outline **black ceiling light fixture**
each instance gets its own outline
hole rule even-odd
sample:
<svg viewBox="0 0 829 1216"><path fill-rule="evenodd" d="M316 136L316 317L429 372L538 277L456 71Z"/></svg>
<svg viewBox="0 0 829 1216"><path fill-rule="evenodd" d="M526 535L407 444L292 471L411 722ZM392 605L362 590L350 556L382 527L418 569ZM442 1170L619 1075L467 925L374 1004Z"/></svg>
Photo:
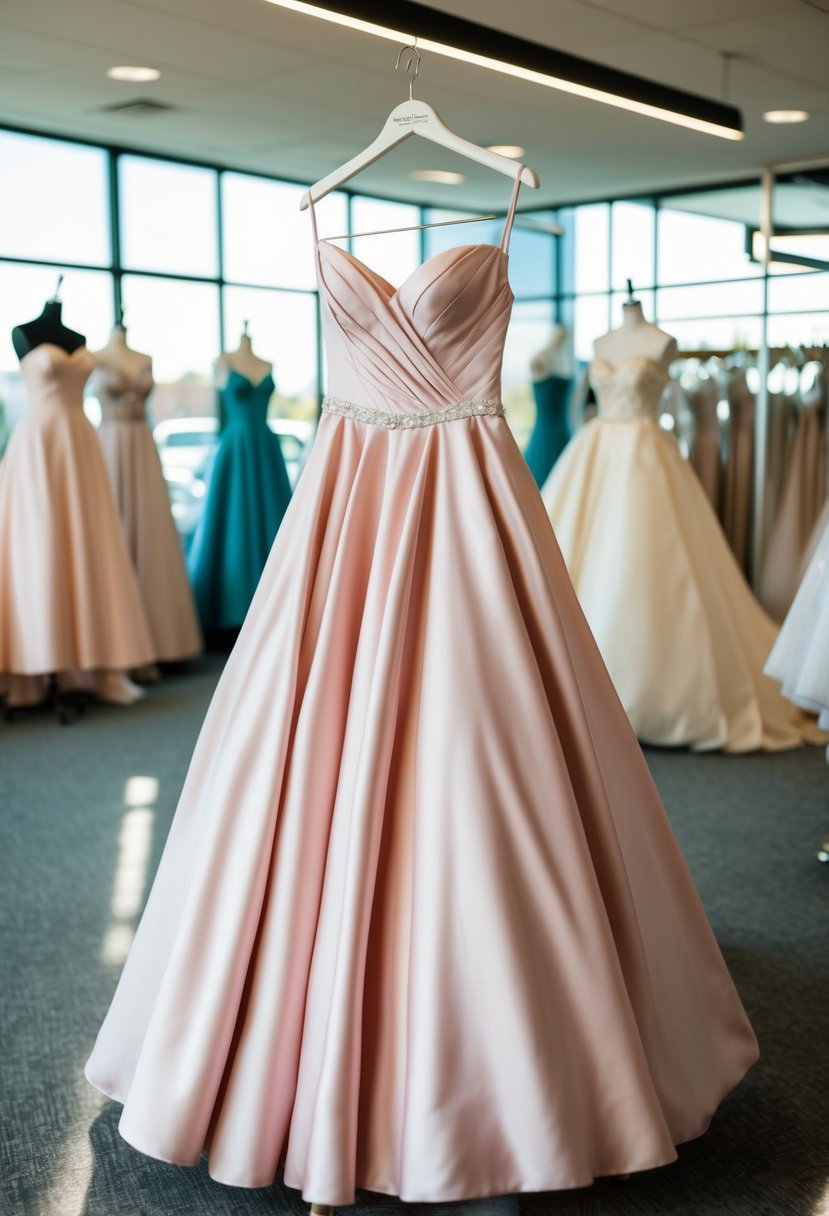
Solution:
<svg viewBox="0 0 829 1216"><path fill-rule="evenodd" d="M742 114L735 107L626 73L438 10L410 0L333 0L313 0L266 0L278 6L400 43L416 42L419 49L455 59L574 95L728 140L743 139Z"/></svg>

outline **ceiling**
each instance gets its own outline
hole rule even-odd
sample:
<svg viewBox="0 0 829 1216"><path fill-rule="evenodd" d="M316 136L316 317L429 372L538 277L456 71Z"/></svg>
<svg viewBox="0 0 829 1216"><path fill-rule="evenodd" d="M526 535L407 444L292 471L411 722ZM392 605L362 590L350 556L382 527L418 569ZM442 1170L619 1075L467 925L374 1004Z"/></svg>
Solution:
<svg viewBox="0 0 829 1216"><path fill-rule="evenodd" d="M254 0L4 0L0 6L0 123L144 149L307 181L315 180L368 144L392 106L403 99L405 82L394 71L393 43ZM722 100L724 52L732 56L725 99L743 109L747 137L738 145L439 57L425 55L418 87L454 129L479 143L520 143L543 184L523 205L552 204L739 179L772 162L829 157L829 0L509 0L448 0L443 10L624 70ZM446 206L490 207L503 201L503 180L415 138L362 174L359 185L370 193ZM107 79L106 68L123 63L160 67L162 80L150 85L121 84ZM414 168L461 168L468 180L458 188L411 181L406 174ZM797 127L770 127L760 117L767 108L806 108L812 120ZM107 106L148 97L174 108L151 115L108 112Z"/></svg>

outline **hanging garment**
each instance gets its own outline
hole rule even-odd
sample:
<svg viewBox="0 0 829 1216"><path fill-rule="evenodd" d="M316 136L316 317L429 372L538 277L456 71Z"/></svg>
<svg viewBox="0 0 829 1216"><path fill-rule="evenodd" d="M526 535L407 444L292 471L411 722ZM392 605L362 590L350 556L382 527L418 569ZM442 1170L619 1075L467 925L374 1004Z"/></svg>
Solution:
<svg viewBox="0 0 829 1216"><path fill-rule="evenodd" d="M717 409L720 397L719 390L715 379L709 377L690 393L688 397L694 419L694 431L690 454L690 462L715 512L719 512L722 492L722 459L720 425Z"/></svg>
<svg viewBox="0 0 829 1216"><path fill-rule="evenodd" d="M95 363L85 346L70 354L58 346L43 342L24 356L20 365L29 403L13 432L0 469L0 692L13 704L34 704L45 697L50 676L56 677L61 688L87 691L114 702L130 702L140 694L125 673L154 662L156 655L94 428L83 411L83 387Z"/></svg>
<svg viewBox="0 0 829 1216"><path fill-rule="evenodd" d="M270 373L255 385L243 375L231 369L222 393L226 423L212 466L204 509L189 549L188 564L201 623L205 629L218 630L238 627L245 618L291 495L291 488L279 442L267 424L267 407L275 386Z"/></svg>
<svg viewBox="0 0 829 1216"><path fill-rule="evenodd" d="M753 487L755 396L748 387L744 372L730 374L727 393L730 413L727 441L727 453L722 503L722 525L728 542L740 568L747 575L750 570L751 544L754 494Z"/></svg>
<svg viewBox="0 0 829 1216"><path fill-rule="evenodd" d="M783 694L795 704L819 715L819 726L829 730L829 573L826 566L829 561L829 517L825 517L822 531L793 602L766 665L767 674L781 683Z"/></svg>
<svg viewBox="0 0 829 1216"><path fill-rule="evenodd" d="M791 448L778 509L767 545L759 591L760 597L768 611L779 621L785 616L797 590L803 555L816 522L827 497L826 416L820 400L801 402L796 432Z"/></svg>
<svg viewBox="0 0 829 1216"><path fill-rule="evenodd" d="M599 417L585 426L558 462L542 494L573 583L614 684L638 737L648 743L734 751L793 747L806 740L812 725L784 702L775 686L761 672L777 631L753 597L733 557L696 474L681 457L674 437L660 429L657 419L667 374L660 363L638 356L616 366L596 358L591 375L599 399Z"/></svg>
<svg viewBox="0 0 829 1216"><path fill-rule="evenodd" d="M157 660L163 662L193 656L201 650L201 637L181 544L171 512L160 459L146 417L146 400L153 387L150 366L134 380L115 370L99 366L91 377L103 412L98 437L112 488L137 576Z"/></svg>
<svg viewBox="0 0 829 1216"><path fill-rule="evenodd" d="M316 245L330 384L314 446L201 735L149 902L86 1075L124 1105L120 1131L138 1149L170 1161L194 1163L207 1143L212 1177L231 1185L266 1186L284 1161L284 1181L318 1203L350 1204L357 1186L422 1202L580 1186L601 1175L648 1168L675 1158L674 1143L698 1135L756 1056L756 1046L642 757L579 609L535 485L503 417L499 374L512 301L505 254L512 209L501 246L481 244L441 251L396 287L340 247Z"/></svg>
<svg viewBox="0 0 829 1216"><path fill-rule="evenodd" d="M537 485L542 485L559 456L569 442L571 431L568 413L573 384L571 377L553 375L531 382L536 406L536 418L524 456Z"/></svg>

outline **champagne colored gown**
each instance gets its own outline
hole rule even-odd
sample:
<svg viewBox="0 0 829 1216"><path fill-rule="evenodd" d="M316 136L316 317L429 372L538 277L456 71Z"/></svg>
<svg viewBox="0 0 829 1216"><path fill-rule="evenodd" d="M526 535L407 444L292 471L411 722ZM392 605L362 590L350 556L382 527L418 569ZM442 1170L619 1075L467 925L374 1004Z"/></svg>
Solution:
<svg viewBox="0 0 829 1216"><path fill-rule="evenodd" d="M681 455L676 440L658 426L660 404L668 376L662 365L646 357L633 357L616 366L598 357L592 365L591 380L599 400L599 416L585 425L560 458L544 488L543 497L573 583L611 677L638 737L646 743L737 752L793 748L816 734L814 725L781 697L778 689L762 672L776 635L776 627L757 603L733 555L697 475Z"/></svg>
<svg viewBox="0 0 829 1216"><path fill-rule="evenodd" d="M148 905L86 1072L92 1083L124 1104L120 1131L136 1148L167 1160L193 1164L206 1149L212 1177L233 1186L268 1186L283 1164L285 1182L316 1203L350 1204L357 1186L422 1202L580 1186L600 1175L646 1169L675 1159L674 1144L702 1133L720 1101L757 1057L756 1044L636 743L576 601L534 482L502 415L499 371L511 306L506 247L512 211L500 246L481 244L441 251L396 287L341 248L320 242L317 255L331 390L313 448L202 731Z"/></svg>
<svg viewBox="0 0 829 1216"><path fill-rule="evenodd" d="M203 645L181 544L172 515L160 459L147 421L146 402L153 385L149 364L134 380L117 371L99 365L92 377L103 415L98 437L139 584L157 659L163 663L198 655Z"/></svg>

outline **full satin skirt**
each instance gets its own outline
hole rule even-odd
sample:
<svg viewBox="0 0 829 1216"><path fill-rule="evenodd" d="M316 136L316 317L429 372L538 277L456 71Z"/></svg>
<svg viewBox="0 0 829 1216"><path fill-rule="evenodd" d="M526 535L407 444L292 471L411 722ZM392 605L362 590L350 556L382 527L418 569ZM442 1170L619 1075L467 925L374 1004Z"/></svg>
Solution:
<svg viewBox="0 0 829 1216"><path fill-rule="evenodd" d="M829 514L823 513L823 530L766 666L767 674L781 683L783 694L796 704L819 715L819 725L829 730L829 573L826 568L829 557Z"/></svg>
<svg viewBox="0 0 829 1216"><path fill-rule="evenodd" d="M204 509L189 549L188 566L200 619L204 629L221 630L240 626L248 610L290 498L290 485L278 438L265 425L255 427L242 422L233 422L225 429L212 466Z"/></svg>
<svg viewBox="0 0 829 1216"><path fill-rule="evenodd" d="M646 1169L675 1159L674 1144L701 1134L720 1101L756 1059L757 1047L640 752L576 601L535 485L503 420L486 418L393 432L326 415L244 627L207 715L144 917L86 1071L91 1082L124 1104L120 1131L137 1149L169 1161L194 1164L207 1148L212 1177L233 1186L266 1186L284 1162L284 1180L315 1203L350 1204L357 1186L421 1202L582 1186L597 1176Z"/></svg>
<svg viewBox="0 0 829 1216"><path fill-rule="evenodd" d="M150 429L144 421L104 421L98 431L98 437L134 567L136 571L157 661L172 661L196 655L202 648L201 636L181 544L172 515L160 460Z"/></svg>
<svg viewBox="0 0 829 1216"><path fill-rule="evenodd" d="M137 692L122 674L154 662L156 655L94 428L79 408L30 407L15 428L0 468L0 691L17 704L37 701L45 694L48 677L54 675L63 688L76 688L118 701L133 700Z"/></svg>
<svg viewBox="0 0 829 1216"><path fill-rule="evenodd" d="M757 749L775 750L793 747L816 735L815 727L784 700L775 684L763 675L763 667L776 638L776 627L755 600L731 552L708 499L695 473L680 455L676 440L649 418L619 422L599 420L588 422L562 455L542 493L576 591L616 689L638 737L646 743L741 752Z"/></svg>

